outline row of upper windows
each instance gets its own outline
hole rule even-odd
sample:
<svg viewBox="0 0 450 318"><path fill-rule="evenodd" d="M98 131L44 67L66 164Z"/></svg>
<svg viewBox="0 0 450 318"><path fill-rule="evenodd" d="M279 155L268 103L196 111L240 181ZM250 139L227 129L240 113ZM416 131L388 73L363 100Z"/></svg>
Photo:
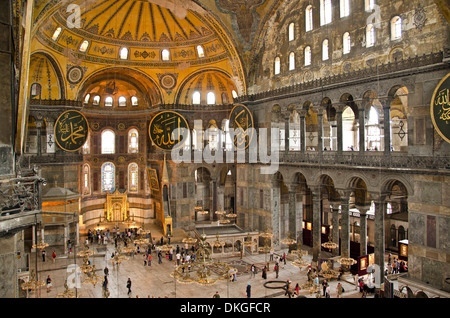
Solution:
<svg viewBox="0 0 450 318"><path fill-rule="evenodd" d="M320 0L320 26L328 24L332 22L332 0ZM313 23L313 5L308 5L305 10L305 31L307 32L313 30L314 26ZM350 15L350 0L340 0L340 17L342 18L346 17ZM365 0L365 11L372 11L375 7L375 0ZM290 23L288 30L288 35L289 41L294 41L294 23Z"/></svg>
<svg viewBox="0 0 450 318"><path fill-rule="evenodd" d="M129 55L129 49L126 47L122 47L119 51L119 58L123 60L127 60ZM170 51L167 49L163 49L161 52L161 60L164 61L170 61ZM79 48L79 52L85 53L89 47L90 43L88 40L84 40L81 44ZM197 45L196 48L198 58L203 58L205 55L205 53L202 45ZM62 31L62 27L58 27L54 32L52 36L52 40L57 41Z"/></svg>
<svg viewBox="0 0 450 318"><path fill-rule="evenodd" d="M115 165L111 162L105 162L101 168L101 183L103 192L113 192L116 187L115 177L116 179L116 171ZM128 187L130 192L138 192L139 168L137 163L130 163L128 167ZM85 164L83 168L83 194L90 194L91 183L90 168L89 164ZM94 182L98 182L95 179Z"/></svg>
<svg viewBox="0 0 450 318"><path fill-rule="evenodd" d="M208 92L206 95L206 101L208 105L212 105L216 104L216 96L214 92ZM201 93L198 91L194 91L193 95L192 96L192 104L197 105L201 104ZM229 104L230 102L228 98L228 94L223 92L221 96L222 100L222 104ZM237 94L235 90L232 90L232 94L233 98L237 98Z"/></svg>
<svg viewBox="0 0 450 318"><path fill-rule="evenodd" d="M105 98L104 102L104 106L107 107L112 107L114 103L114 99L110 96L109 96ZM126 97L122 96L121 95L118 99L118 106L122 107L126 107L127 105L127 101ZM100 105L101 98L99 95L95 95L92 100L92 105L96 106ZM131 105L134 106L138 106L138 101L137 97L133 96L131 98ZM88 104L91 98L91 94L87 94L84 100L84 104Z"/></svg>
<svg viewBox="0 0 450 318"><path fill-rule="evenodd" d="M101 137L101 154L115 154L116 150L115 143L116 138L116 134L111 130L107 129L102 132ZM135 129L131 129L128 133L128 153L138 153L139 149L139 132ZM83 147L83 154L90 154L90 144L88 140Z"/></svg>
<svg viewBox="0 0 450 318"><path fill-rule="evenodd" d="M402 20L400 16L396 16L391 19L390 25L391 29L391 40L399 40L402 36ZM366 47L371 47L375 45L376 36L375 35L375 27L372 23L366 26ZM351 37L349 32L345 32L343 36L343 54L349 54L351 50ZM312 59L311 46L306 46L304 50L304 65L306 66L311 65ZM322 60L324 61L329 59L329 42L326 38L322 43ZM295 53L290 51L289 58L289 70L295 70ZM281 59L277 56L275 59L274 70L274 74L276 75L280 73L281 63Z"/></svg>

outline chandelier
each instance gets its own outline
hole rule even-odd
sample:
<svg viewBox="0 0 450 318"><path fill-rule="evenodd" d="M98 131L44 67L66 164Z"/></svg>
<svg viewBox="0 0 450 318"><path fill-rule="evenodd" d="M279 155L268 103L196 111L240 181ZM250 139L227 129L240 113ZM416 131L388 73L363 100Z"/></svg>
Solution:
<svg viewBox="0 0 450 318"><path fill-rule="evenodd" d="M339 247L340 246L336 243L332 242L332 237L330 232L329 239L329 241L322 244L321 243L322 247L323 247L327 249L335 249Z"/></svg>
<svg viewBox="0 0 450 318"><path fill-rule="evenodd" d="M49 246L49 244L48 243L44 243L42 240L42 242L35 244L31 247L34 249L41 249L41 250Z"/></svg>
<svg viewBox="0 0 450 318"><path fill-rule="evenodd" d="M259 234L259 237L264 239L264 246L258 248L258 252L267 253L269 252L271 247L270 248L269 241L273 236L273 234L267 231Z"/></svg>
<svg viewBox="0 0 450 318"><path fill-rule="evenodd" d="M33 290L33 291L42 287L45 285L45 282L40 280L36 280L36 277L35 272L33 269L30 274L30 279L22 284L21 286L22 290Z"/></svg>
<svg viewBox="0 0 450 318"><path fill-rule="evenodd" d="M297 257L298 258L291 262L292 265L300 268L305 267L311 265L307 261L302 259L302 257L308 255L308 252L301 249L301 243L299 242L296 250L293 250L289 253Z"/></svg>
<svg viewBox="0 0 450 318"><path fill-rule="evenodd" d="M231 207L230 212L231 213L226 214L225 217L230 218L236 218L237 216L237 214L233 213L233 209Z"/></svg>
<svg viewBox="0 0 450 318"><path fill-rule="evenodd" d="M151 231L149 230L139 229L138 232L139 238L135 239L133 242L134 244L139 245L144 245L149 244L149 239L145 237L147 236L145 235L151 234Z"/></svg>
<svg viewBox="0 0 450 318"><path fill-rule="evenodd" d="M66 279L64 284L65 290L64 292L60 293L57 294L56 298L76 298L76 293L68 289L67 279Z"/></svg>
<svg viewBox="0 0 450 318"><path fill-rule="evenodd" d="M94 285L94 287L102 281L102 277L96 274L95 264L94 266L93 264L92 271L85 274L87 275L84 278L83 283L90 284Z"/></svg>
<svg viewBox="0 0 450 318"><path fill-rule="evenodd" d="M223 247L225 244L225 242L220 240L219 239L219 234L216 235L216 239L213 243L212 241L212 244L214 247L219 248Z"/></svg>
<svg viewBox="0 0 450 318"><path fill-rule="evenodd" d="M110 259L113 264L117 264L118 266L124 261L129 260L127 259L129 258L122 254L122 250L120 246L117 247L116 252L112 258Z"/></svg>
<svg viewBox="0 0 450 318"><path fill-rule="evenodd" d="M190 236L190 235L189 233L187 237L182 239L182 242L188 244L188 245L195 244L197 241L197 239Z"/></svg>
<svg viewBox="0 0 450 318"><path fill-rule="evenodd" d="M297 243L297 241L296 240L291 238L289 234L288 233L288 237L284 239L281 240L281 243L287 245L291 245Z"/></svg>
<svg viewBox="0 0 450 318"><path fill-rule="evenodd" d="M212 259L211 254L211 249L206 241L206 235L202 233L197 251L198 257L193 261L176 266L176 269L171 274L172 277L176 278L179 283L196 283L200 285L211 285L219 281L228 279L230 270L232 269L229 265L223 262Z"/></svg>
<svg viewBox="0 0 450 318"><path fill-rule="evenodd" d="M351 266L357 263L357 261L352 258L348 257L349 258L344 257L340 257L342 258L337 259L337 263L338 262L342 265L347 266Z"/></svg>
<svg viewBox="0 0 450 318"><path fill-rule="evenodd" d="M321 265L321 269L318 274L318 275L323 277L327 279L337 278L338 277L340 273L336 271L332 270L332 265L330 260L326 261L328 262L323 262Z"/></svg>
<svg viewBox="0 0 450 318"><path fill-rule="evenodd" d="M90 265L89 262L89 256L90 258L93 254L94 256L94 251L90 250L87 247L86 249L77 253L77 257L78 256L83 258L83 265L80 266L81 271L85 274L86 274L92 271L93 269L93 265Z"/></svg>
<svg viewBox="0 0 450 318"><path fill-rule="evenodd" d="M250 248L257 244L258 243L254 242L249 232L246 238L245 237L243 242L244 243L242 243L245 247Z"/></svg>

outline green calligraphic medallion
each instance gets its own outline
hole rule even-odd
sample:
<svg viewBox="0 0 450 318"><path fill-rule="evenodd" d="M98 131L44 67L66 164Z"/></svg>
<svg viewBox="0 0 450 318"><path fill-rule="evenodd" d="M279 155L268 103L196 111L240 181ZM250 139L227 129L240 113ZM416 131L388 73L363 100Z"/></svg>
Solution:
<svg viewBox="0 0 450 318"><path fill-rule="evenodd" d="M430 111L433 124L436 130L442 138L446 141L450 143L450 72L442 79L436 88L432 97Z"/></svg>
<svg viewBox="0 0 450 318"><path fill-rule="evenodd" d="M254 124L252 115L249 109L245 105L241 104L236 104L233 108L230 113L229 120L229 127L234 129L234 146L238 149L245 149L249 146L254 134Z"/></svg>
<svg viewBox="0 0 450 318"><path fill-rule="evenodd" d="M149 136L156 147L162 150L169 151L180 148L187 140L189 133L189 127L185 118L176 112L170 111L164 111L159 113L154 117L152 119L149 126Z"/></svg>
<svg viewBox="0 0 450 318"><path fill-rule="evenodd" d="M88 122L84 115L80 112L76 110L68 110L61 114L55 123L54 128L54 134L56 142L60 148L64 150L69 152L73 152L78 150L84 145L87 140L89 132L89 127Z"/></svg>

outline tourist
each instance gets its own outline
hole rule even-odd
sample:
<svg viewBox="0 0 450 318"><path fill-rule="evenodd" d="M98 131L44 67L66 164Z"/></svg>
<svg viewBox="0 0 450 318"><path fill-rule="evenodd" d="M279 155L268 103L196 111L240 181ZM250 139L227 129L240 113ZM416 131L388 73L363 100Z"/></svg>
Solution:
<svg viewBox="0 0 450 318"><path fill-rule="evenodd" d="M50 277L50 276L49 274L46 280L47 288L47 292L50 292L52 285L52 281Z"/></svg>
<svg viewBox="0 0 450 318"><path fill-rule="evenodd" d="M337 287L336 288L337 294L337 298L340 298L344 290L343 285L342 287L341 283L338 283Z"/></svg>
<svg viewBox="0 0 450 318"><path fill-rule="evenodd" d="M53 263L55 263L56 257L55 251L53 249L52 255Z"/></svg>
<svg viewBox="0 0 450 318"><path fill-rule="evenodd" d="M251 287L250 283L248 283L246 288L246 292L247 298L250 298L251 296Z"/></svg>
<svg viewBox="0 0 450 318"><path fill-rule="evenodd" d="M127 295L130 295L131 293L131 287L132 283L130 278L129 277L126 285L127 289L128 287L128 291Z"/></svg>

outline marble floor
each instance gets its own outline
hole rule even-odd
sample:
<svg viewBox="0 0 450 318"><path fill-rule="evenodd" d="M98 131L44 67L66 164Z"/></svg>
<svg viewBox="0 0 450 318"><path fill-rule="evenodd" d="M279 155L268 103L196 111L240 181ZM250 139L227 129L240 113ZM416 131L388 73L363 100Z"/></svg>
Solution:
<svg viewBox="0 0 450 318"><path fill-rule="evenodd" d="M221 281L209 286L177 282L170 274L174 271L176 262L163 258L162 263L158 264L157 258L154 252L151 266L144 266L144 258L142 254L136 254L118 266L111 263L111 255L114 251L114 242L108 244L102 245L95 243L90 247L95 253L91 260L91 264L96 266L96 274L102 277L101 282L95 285L81 282L77 286L73 283L69 284L70 291L76 292L77 298L101 298L105 297L102 286L105 266L109 268L108 283L109 298L211 298L217 291L222 298L246 298L246 287L250 282L252 293L251 298L288 298L281 289L269 289L264 286L265 282L274 280L283 282L290 280L293 286L307 282L307 268L300 269L287 260L286 265L281 263L278 279L273 269L274 262L270 262L270 269L266 279L262 279L260 270L254 277L249 270L251 263L261 269L269 258L267 254L259 254L225 257L221 257L219 260L235 265L238 270L237 279L233 281ZM53 285L49 291L44 285L40 290L26 294L22 293L21 297L38 298L57 298L58 294L65 291L64 285L65 281L75 282L75 264L78 266L82 265L82 258L74 256L79 246L69 255L55 250L57 255L54 263L51 256L53 249L50 245L46 250L47 254L45 263L39 255L31 260L31 270L37 268L38 280L44 280L50 275ZM345 290L341 298L361 298L361 293L355 288L353 276L349 273L345 273L340 281ZM332 298L337 298L336 287L339 282L335 279L331 279L330 284ZM300 296L308 298L317 298L316 293L311 294L309 290L300 290ZM131 294L128 295L126 286L128 278L132 280ZM174 237L171 242L172 245L180 244L182 247L181 239ZM303 258L311 262L311 255ZM280 255L288 250L277 251ZM368 294L367 299L375 296ZM154 237L160 237L157 232ZM84 243L84 238L80 239Z"/></svg>

